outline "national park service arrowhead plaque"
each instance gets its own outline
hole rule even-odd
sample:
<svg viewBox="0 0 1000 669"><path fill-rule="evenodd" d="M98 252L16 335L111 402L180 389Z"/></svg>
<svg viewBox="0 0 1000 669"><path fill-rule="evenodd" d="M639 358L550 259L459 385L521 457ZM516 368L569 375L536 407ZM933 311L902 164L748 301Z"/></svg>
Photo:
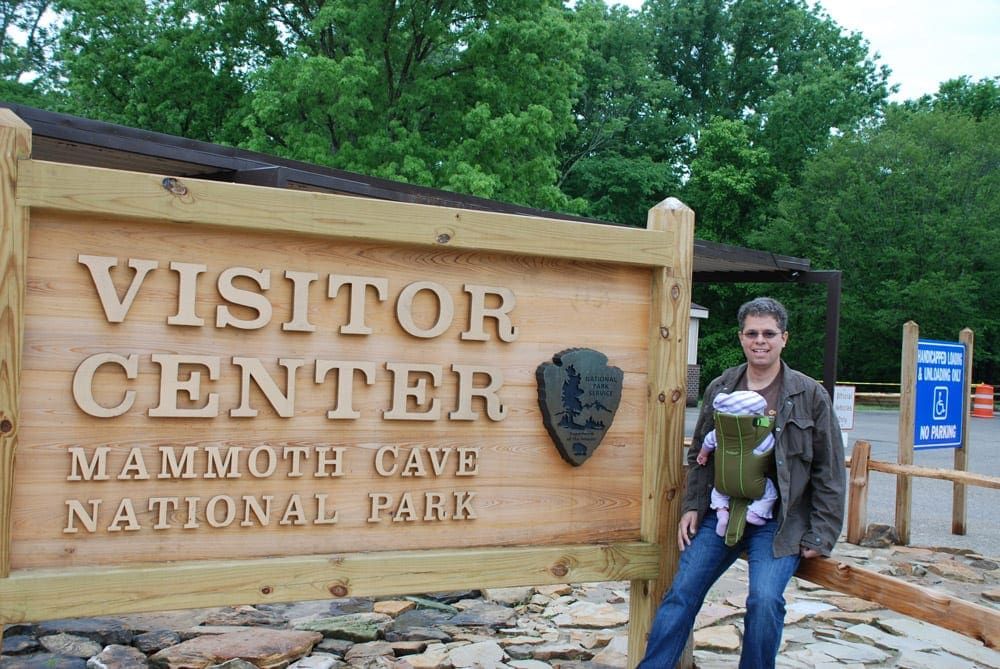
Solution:
<svg viewBox="0 0 1000 669"><path fill-rule="evenodd" d="M539 403L544 424L562 457L572 465L579 466L593 454L611 425L621 399L623 370L609 365L607 356L598 351L584 348L566 349L553 356L553 361L542 363L536 370Z"/></svg>

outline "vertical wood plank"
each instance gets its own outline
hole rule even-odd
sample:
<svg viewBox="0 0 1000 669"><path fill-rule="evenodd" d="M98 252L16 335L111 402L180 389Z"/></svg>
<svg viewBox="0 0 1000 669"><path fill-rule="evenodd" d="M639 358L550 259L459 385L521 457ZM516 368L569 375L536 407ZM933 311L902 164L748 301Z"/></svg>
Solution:
<svg viewBox="0 0 1000 669"><path fill-rule="evenodd" d="M649 340L648 394L643 469L642 514L640 529L640 540L658 544L663 552L659 577L653 581L633 581L631 585L628 665L633 668L642 658L652 621L661 598L676 573L679 552L675 538L683 492L684 420L686 393L687 341L690 315L694 233L694 211L675 198L667 198L648 211L647 229L673 231L673 266L653 270L651 293L652 297Z"/></svg>
<svg viewBox="0 0 1000 669"><path fill-rule="evenodd" d="M871 444L863 440L858 440L853 447L850 463L850 479L848 499L847 533L846 538L849 543L859 544L864 537L867 525L867 504L869 484L869 464L871 449Z"/></svg>
<svg viewBox="0 0 1000 669"><path fill-rule="evenodd" d="M18 161L31 156L31 129L8 109L0 109L0 352L0 457L0 578L8 578L10 567L11 527L11 505L13 493L13 471L18 432L20 381L22 350L28 215L27 209L15 205Z"/></svg>
<svg viewBox="0 0 1000 669"><path fill-rule="evenodd" d="M919 327L914 321L908 321L903 328L903 338L901 360L901 389L899 423L898 464L913 465L916 398L916 362L919 333ZM897 474L896 491L895 514L896 527L901 544L908 545L910 541L911 479L907 474Z"/></svg>
<svg viewBox="0 0 1000 669"><path fill-rule="evenodd" d="M970 443L968 432L968 423L970 412L969 392L973 364L974 348L974 332L970 329L965 327L960 333L959 341L965 345L965 361L963 373L964 385L962 409L962 442L959 448L954 449L954 470L964 472L968 472L968 454ZM955 481L953 485L953 501L952 534L965 536L967 524L967 485Z"/></svg>

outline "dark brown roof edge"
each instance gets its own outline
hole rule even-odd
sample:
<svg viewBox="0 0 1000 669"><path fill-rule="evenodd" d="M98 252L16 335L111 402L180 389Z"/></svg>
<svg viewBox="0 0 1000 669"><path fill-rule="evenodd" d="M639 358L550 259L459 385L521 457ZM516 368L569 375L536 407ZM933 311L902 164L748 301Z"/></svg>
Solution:
<svg viewBox="0 0 1000 669"><path fill-rule="evenodd" d="M107 151L158 159L176 165L190 165L193 173L179 176L192 176L286 188L289 184L375 199L425 204L615 226L620 224L555 212L354 173L323 166L226 146L64 114L0 100L0 106L9 108L31 127L34 136ZM795 280L801 273L810 271L808 260L714 242L695 240L694 278L696 282L710 281ZM771 278L742 278L756 274L766 275Z"/></svg>

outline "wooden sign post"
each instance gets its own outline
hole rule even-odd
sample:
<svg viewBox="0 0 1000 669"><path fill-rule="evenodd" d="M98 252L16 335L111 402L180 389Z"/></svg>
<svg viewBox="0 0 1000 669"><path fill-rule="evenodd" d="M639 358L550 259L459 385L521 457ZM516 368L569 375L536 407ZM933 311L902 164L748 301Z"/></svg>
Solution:
<svg viewBox="0 0 1000 669"><path fill-rule="evenodd" d="M974 352L974 333L968 328L961 330L958 343L919 339L919 325L910 320L903 327L899 429L898 464L907 467L913 465L914 450L933 448L954 448L954 468L956 472L968 472L968 452L969 382ZM900 473L897 477L895 514L897 530L901 544L908 544L910 540L912 490L910 474ZM953 534L964 534L966 522L966 485L955 480L953 490L953 507L952 530Z"/></svg>
<svg viewBox="0 0 1000 669"><path fill-rule="evenodd" d="M450 589L629 579L633 582L630 654L635 664L657 604L676 564L676 549L662 532L676 523L680 487L694 214L674 199L651 210L647 230L188 179L31 160L31 131L7 110L0 110L0 315L4 351L0 373L0 622L337 597L417 593ZM574 347L593 349L620 371L620 403L586 461L576 465L562 456L543 424L536 369ZM599 372L573 376L573 400L600 398L609 380ZM598 420L582 403L572 414L569 434Z"/></svg>

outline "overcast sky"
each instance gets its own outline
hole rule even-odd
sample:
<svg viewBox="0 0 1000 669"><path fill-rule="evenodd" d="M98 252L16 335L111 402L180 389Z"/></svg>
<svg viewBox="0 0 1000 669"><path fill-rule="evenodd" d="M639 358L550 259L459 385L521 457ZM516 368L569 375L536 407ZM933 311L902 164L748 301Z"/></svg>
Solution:
<svg viewBox="0 0 1000 669"><path fill-rule="evenodd" d="M941 82L964 75L970 76L974 80L1000 75L1000 0L821 0L821 4L835 21L846 29L861 32L870 44L872 50L881 54L880 62L892 70L891 83L899 84L899 91L892 99L899 100L916 98L923 94L936 92ZM634 8L640 8L643 0L609 0L609 4L625 4Z"/></svg>

